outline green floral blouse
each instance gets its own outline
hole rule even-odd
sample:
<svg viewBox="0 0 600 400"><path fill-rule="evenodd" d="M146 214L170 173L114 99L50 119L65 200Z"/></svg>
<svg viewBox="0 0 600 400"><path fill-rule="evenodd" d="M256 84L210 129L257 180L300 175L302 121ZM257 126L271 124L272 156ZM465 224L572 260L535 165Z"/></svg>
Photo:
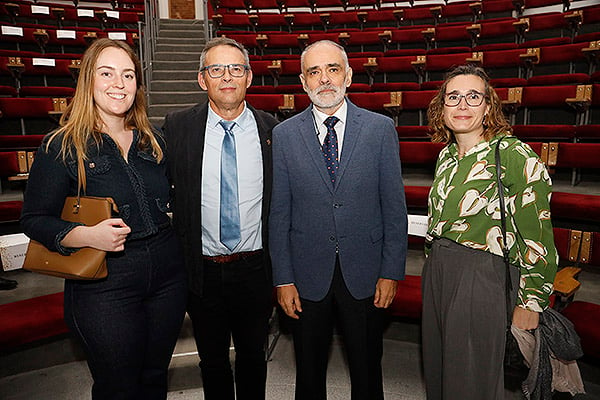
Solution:
<svg viewBox="0 0 600 400"><path fill-rule="evenodd" d="M529 146L512 136L503 136L501 144L502 181L505 187L505 198L507 210L507 237L511 263L520 266L521 273L518 305L541 313L548 305L558 262L558 256L554 243L550 211L551 180L545 166ZM427 239L429 243L435 238L446 238L471 248L490 252L502 256L502 237L495 165L495 147L500 137L496 137L488 141L481 142L468 151L459 161L456 143L449 144L441 151L437 162L434 181L429 195L428 206L429 221ZM430 252L427 244L426 253Z"/></svg>

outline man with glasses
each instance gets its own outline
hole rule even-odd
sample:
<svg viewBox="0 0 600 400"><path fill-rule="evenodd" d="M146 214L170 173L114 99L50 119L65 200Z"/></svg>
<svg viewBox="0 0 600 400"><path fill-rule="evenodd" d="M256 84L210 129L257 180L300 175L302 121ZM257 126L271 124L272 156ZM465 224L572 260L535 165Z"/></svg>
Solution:
<svg viewBox="0 0 600 400"><path fill-rule="evenodd" d="M272 177L271 130L278 122L273 116L253 108L245 102L245 94L252 81L248 52L242 45L229 38L216 38L207 43L201 55L198 83L208 93L208 102L167 115L163 127L167 142L167 156L173 189L173 221L182 243L189 280L188 313L192 321L203 380L204 398L208 400L265 399L266 365L264 346L268 331L272 292L267 234L267 223ZM235 348L235 378L229 360L229 350L232 338Z"/></svg>

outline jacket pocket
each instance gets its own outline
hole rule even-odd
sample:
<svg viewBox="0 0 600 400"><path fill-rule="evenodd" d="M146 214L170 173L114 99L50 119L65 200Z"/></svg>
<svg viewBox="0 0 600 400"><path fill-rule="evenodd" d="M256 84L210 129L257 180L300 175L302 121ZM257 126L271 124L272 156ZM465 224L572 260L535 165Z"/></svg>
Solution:
<svg viewBox="0 0 600 400"><path fill-rule="evenodd" d="M383 239L383 225L382 227L381 225L376 227L371 230L370 235L372 243L375 243Z"/></svg>

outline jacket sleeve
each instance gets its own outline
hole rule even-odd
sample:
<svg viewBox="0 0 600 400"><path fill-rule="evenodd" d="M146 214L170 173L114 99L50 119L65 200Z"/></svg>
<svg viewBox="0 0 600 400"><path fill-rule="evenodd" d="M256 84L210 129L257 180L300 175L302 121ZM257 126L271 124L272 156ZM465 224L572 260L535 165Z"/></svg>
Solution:
<svg viewBox="0 0 600 400"><path fill-rule="evenodd" d="M511 218L510 222L516 235L517 253L512 252L511 258L518 260L521 274L518 304L529 310L540 312L549 306L549 297L553 290L553 283L557 268L558 257L554 242L550 210L551 181L546 167L528 145L516 140L513 145L509 146L503 153L503 159L508 161L505 171L505 178L511 198L510 212Z"/></svg>
<svg viewBox="0 0 600 400"><path fill-rule="evenodd" d="M55 138L47 150L45 140L36 153L35 159L30 172L24 197L23 209L21 219L21 224L25 234L32 239L41 243L51 251L57 251L63 255L67 255L77 250L59 245L63 238L75 227L79 224L62 220L60 217L66 196L74 195L76 191L76 177L70 173L58 150L60 146L60 138Z"/></svg>
<svg viewBox="0 0 600 400"><path fill-rule="evenodd" d="M273 274L273 284L276 286L284 284L295 283L291 259L290 238L291 216L291 189L285 155L285 146L284 141L285 129L279 124L273 131L273 186L269 222L269 246L272 264Z"/></svg>
<svg viewBox="0 0 600 400"><path fill-rule="evenodd" d="M380 277L395 280L404 279L407 248L407 229L408 225L407 212L399 151L399 144L396 131L391 120L386 118L383 129L384 135L381 144L379 161L380 187L380 198L384 231L384 238L382 264Z"/></svg>

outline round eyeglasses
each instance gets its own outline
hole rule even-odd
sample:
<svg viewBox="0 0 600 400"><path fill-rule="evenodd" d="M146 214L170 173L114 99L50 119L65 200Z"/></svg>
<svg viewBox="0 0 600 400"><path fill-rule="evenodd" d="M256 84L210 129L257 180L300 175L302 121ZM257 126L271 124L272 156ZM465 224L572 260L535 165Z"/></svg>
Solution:
<svg viewBox="0 0 600 400"><path fill-rule="evenodd" d="M240 64L230 64L226 65L222 64L213 64L201 68L200 72L207 71L211 78L219 78L225 75L225 70L228 70L230 75L233 77L243 77L247 70L251 69L248 65Z"/></svg>
<svg viewBox="0 0 600 400"><path fill-rule="evenodd" d="M467 105L472 107L476 107L480 106L483 102L485 98L484 94L476 91L472 91L463 95L455 93L449 93L444 96L444 105L450 107L454 107L458 106L463 98L465 99Z"/></svg>

